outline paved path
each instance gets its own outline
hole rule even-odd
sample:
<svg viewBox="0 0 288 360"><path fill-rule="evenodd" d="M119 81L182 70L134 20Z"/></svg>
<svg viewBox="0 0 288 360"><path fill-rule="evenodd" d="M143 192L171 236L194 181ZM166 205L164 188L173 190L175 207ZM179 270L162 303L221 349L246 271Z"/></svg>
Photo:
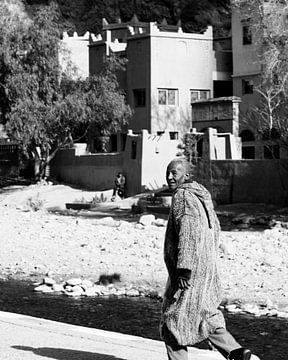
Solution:
<svg viewBox="0 0 288 360"><path fill-rule="evenodd" d="M167 360L165 348L162 342L143 338L67 324L28 316L5 312L0 312L0 356L1 360L37 360L45 359L68 360ZM223 360L224 358L214 351L201 350L194 348L189 348L189 360Z"/></svg>

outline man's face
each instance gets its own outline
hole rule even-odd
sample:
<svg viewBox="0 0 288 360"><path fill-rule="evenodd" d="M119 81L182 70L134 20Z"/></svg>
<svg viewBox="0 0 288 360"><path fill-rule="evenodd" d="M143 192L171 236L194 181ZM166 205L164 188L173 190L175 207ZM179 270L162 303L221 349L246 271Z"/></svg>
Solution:
<svg viewBox="0 0 288 360"><path fill-rule="evenodd" d="M166 179L168 186L170 190L174 190L180 185L186 182L186 181L188 177L187 171L181 163L173 162L171 162L168 166L166 172Z"/></svg>

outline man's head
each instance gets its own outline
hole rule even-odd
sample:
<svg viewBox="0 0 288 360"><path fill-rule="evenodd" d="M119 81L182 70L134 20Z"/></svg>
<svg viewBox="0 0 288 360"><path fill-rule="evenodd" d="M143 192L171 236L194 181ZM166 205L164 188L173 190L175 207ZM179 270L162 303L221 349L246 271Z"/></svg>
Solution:
<svg viewBox="0 0 288 360"><path fill-rule="evenodd" d="M180 185L188 181L190 177L191 167L190 163L184 158L176 158L169 163L167 167L166 174L166 179L168 186L170 190L174 190Z"/></svg>

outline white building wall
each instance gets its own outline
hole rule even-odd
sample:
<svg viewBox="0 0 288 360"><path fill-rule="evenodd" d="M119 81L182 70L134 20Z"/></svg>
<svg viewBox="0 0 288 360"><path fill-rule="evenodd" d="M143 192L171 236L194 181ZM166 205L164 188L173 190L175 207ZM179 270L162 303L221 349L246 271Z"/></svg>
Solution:
<svg viewBox="0 0 288 360"><path fill-rule="evenodd" d="M245 24L242 20L239 11L233 9L232 14L232 42L233 64L233 96L241 97L242 101L240 105L240 113L245 114L251 106L255 105L259 100L259 94L255 90L253 94L243 94L243 81L252 81L255 87L258 81L257 78L261 70L261 65L259 61L257 48L255 44L255 35L252 33L252 44L243 44L243 25Z"/></svg>
<svg viewBox="0 0 288 360"><path fill-rule="evenodd" d="M178 131L183 135L191 126L191 110L190 89L205 90L210 90L210 95L213 96L213 51L212 28L209 27L205 34L189 34L181 32L175 33L161 32L156 28L152 28L151 35L151 132L164 131ZM158 89L177 89L177 94L176 105L160 105L158 102Z"/></svg>
<svg viewBox="0 0 288 360"><path fill-rule="evenodd" d="M89 36L91 35L87 31L84 36L79 36L76 32L72 35L74 36L70 36L64 31L62 42L66 51L62 56L61 60L63 67L67 66L67 65L70 60L77 70L75 75L80 77L85 78L89 76L89 51L88 47L89 43Z"/></svg>

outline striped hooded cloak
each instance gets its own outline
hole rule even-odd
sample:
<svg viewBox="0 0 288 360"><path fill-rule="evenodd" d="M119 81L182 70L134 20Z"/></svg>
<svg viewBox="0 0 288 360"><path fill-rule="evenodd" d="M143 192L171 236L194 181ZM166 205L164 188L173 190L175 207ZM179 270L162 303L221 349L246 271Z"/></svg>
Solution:
<svg viewBox="0 0 288 360"><path fill-rule="evenodd" d="M219 327L225 328L225 321L221 312L217 309L221 301L221 289L217 267L219 234L220 230L220 225L213 207L212 199L208 190L195 181L179 185L173 196L165 237L164 250L164 258L168 273L168 278L162 306L160 330L163 339L162 329L164 324L175 339L179 345L193 345L204 340ZM180 271L187 271L192 274L190 280L191 286L186 290L177 289L177 276Z"/></svg>

